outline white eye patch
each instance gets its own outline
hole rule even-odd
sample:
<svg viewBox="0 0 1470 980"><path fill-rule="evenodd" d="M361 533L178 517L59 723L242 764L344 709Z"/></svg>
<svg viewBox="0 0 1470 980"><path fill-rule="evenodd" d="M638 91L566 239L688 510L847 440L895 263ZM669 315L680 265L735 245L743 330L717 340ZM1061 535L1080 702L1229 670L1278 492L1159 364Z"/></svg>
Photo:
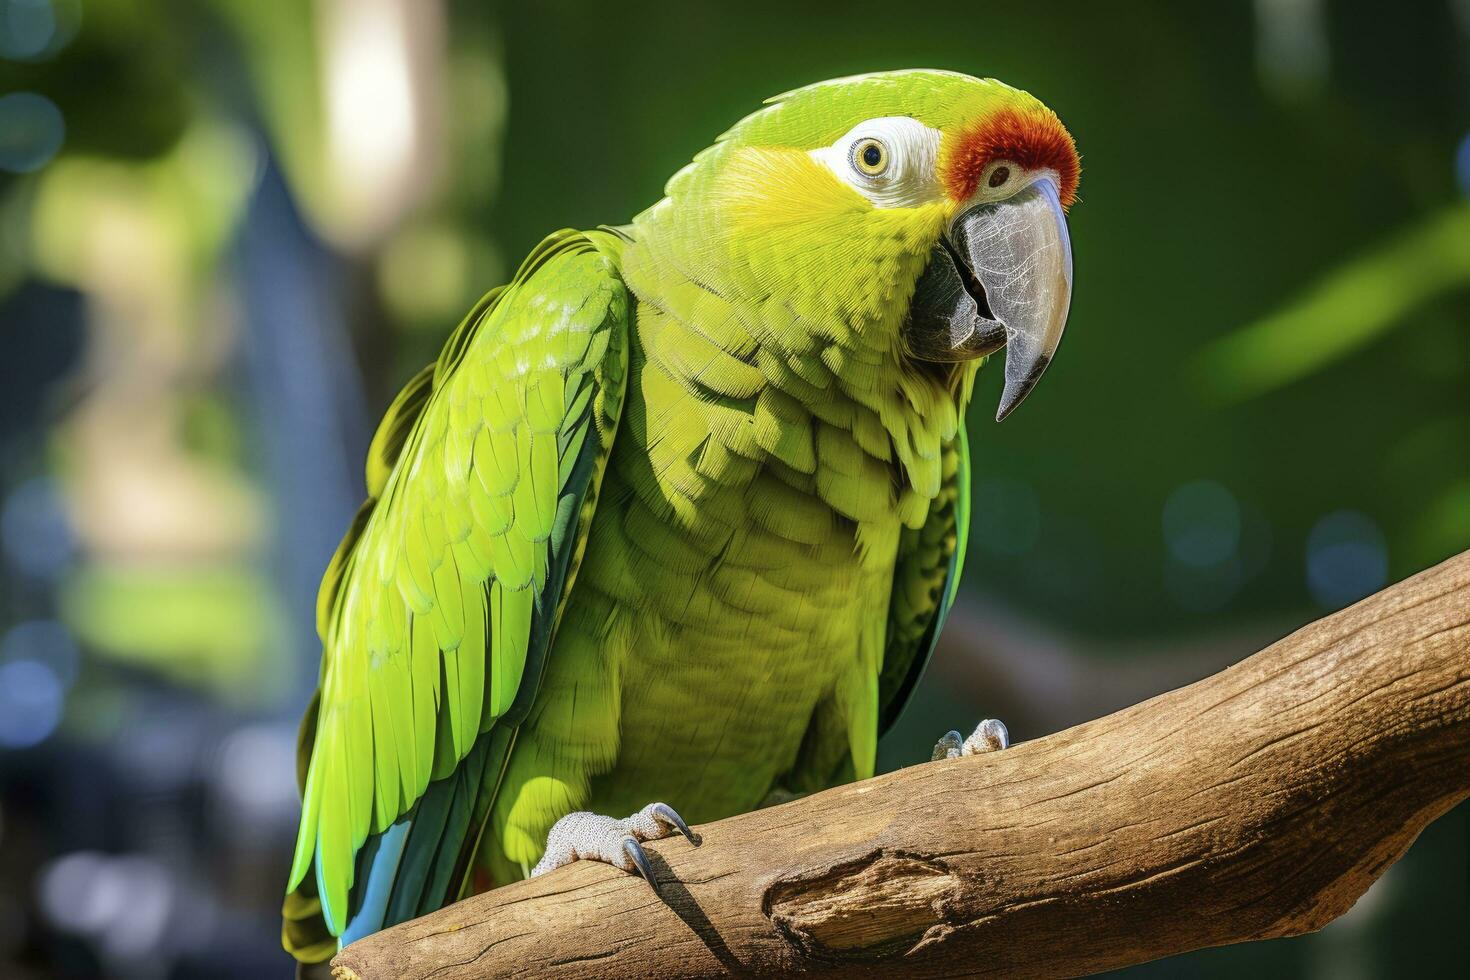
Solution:
<svg viewBox="0 0 1470 980"><path fill-rule="evenodd" d="M896 116L871 119L858 124L830 146L809 151L809 155L868 198L875 206L884 208L913 207L939 200L943 196L936 172L941 133L909 117Z"/></svg>

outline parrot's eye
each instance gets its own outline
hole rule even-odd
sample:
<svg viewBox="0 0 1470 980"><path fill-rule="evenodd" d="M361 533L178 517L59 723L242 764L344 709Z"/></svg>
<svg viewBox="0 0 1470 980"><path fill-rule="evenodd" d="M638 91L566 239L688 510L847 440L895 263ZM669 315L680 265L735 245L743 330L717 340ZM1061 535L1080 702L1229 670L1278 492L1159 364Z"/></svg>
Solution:
<svg viewBox="0 0 1470 980"><path fill-rule="evenodd" d="M851 157L853 167L863 176L872 178L881 176L887 171L889 164L889 154L886 146L882 141L872 138L866 138L858 141L853 145Z"/></svg>
<svg viewBox="0 0 1470 980"><path fill-rule="evenodd" d="M938 178L938 155L943 134L910 117L895 116L874 118L860 122L830 144L808 150L809 155L877 208L912 207L943 200L945 195Z"/></svg>
<svg viewBox="0 0 1470 980"><path fill-rule="evenodd" d="M1007 182L1010 176L1010 171L1008 167L1004 166L999 166L994 169L989 177L988 184L990 188L999 188Z"/></svg>

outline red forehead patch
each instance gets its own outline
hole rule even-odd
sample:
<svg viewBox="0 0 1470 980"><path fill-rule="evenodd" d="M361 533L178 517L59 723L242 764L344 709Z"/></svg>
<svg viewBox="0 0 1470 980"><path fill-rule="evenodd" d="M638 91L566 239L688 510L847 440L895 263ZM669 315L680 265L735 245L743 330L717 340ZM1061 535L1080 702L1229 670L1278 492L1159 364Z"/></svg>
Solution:
<svg viewBox="0 0 1470 980"><path fill-rule="evenodd" d="M1027 169L1051 169L1057 173L1060 181L1059 196L1063 207L1069 207L1075 199L1080 173L1080 162L1072 138L1055 114L1044 108L1019 110L1007 108L946 137L940 168L941 178L948 194L955 200L964 201L971 197L986 167L993 161L1004 159Z"/></svg>

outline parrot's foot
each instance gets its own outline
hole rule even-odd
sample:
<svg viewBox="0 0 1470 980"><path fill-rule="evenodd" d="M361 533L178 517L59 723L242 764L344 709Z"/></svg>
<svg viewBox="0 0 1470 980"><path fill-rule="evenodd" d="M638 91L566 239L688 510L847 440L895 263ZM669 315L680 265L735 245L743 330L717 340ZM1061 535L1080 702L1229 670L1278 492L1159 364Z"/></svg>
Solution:
<svg viewBox="0 0 1470 980"><path fill-rule="evenodd" d="M931 757L932 761L950 759L1004 749L1010 744L1007 728L1000 720L988 719L981 722L969 738L965 738L957 731L950 731L938 741Z"/></svg>
<svg viewBox="0 0 1470 980"><path fill-rule="evenodd" d="M702 842L672 807L656 801L624 820L587 812L573 812L556 821L548 834L545 854L529 874L535 877L577 860L595 860L612 865L630 873L637 871L658 892L658 884L641 842L664 839L678 832L696 846Z"/></svg>

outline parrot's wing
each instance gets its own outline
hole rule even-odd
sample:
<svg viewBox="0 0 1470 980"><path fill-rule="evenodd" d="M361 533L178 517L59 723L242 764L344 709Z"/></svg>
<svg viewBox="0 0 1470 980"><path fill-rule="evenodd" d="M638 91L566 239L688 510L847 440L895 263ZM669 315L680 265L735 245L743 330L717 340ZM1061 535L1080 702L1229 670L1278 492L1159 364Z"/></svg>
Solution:
<svg viewBox="0 0 1470 980"><path fill-rule="evenodd" d="M598 486L621 410L626 379L631 300L615 268L622 243L612 234L561 232L533 251L510 284L489 294L453 333L437 363L414 378L395 401L371 445L367 467L368 499L327 570L317 606L324 651L320 688L302 728L302 814L288 888L285 931L286 946L303 959L325 959L337 944L456 899L515 730L532 706L558 617L580 557Z"/></svg>
<svg viewBox="0 0 1470 980"><path fill-rule="evenodd" d="M943 488L931 506L928 520L919 530L904 529L896 560L883 665L879 685L879 735L891 728L913 693L933 651L955 597L964 560L970 522L970 464L966 429L962 422L952 445L946 451Z"/></svg>

